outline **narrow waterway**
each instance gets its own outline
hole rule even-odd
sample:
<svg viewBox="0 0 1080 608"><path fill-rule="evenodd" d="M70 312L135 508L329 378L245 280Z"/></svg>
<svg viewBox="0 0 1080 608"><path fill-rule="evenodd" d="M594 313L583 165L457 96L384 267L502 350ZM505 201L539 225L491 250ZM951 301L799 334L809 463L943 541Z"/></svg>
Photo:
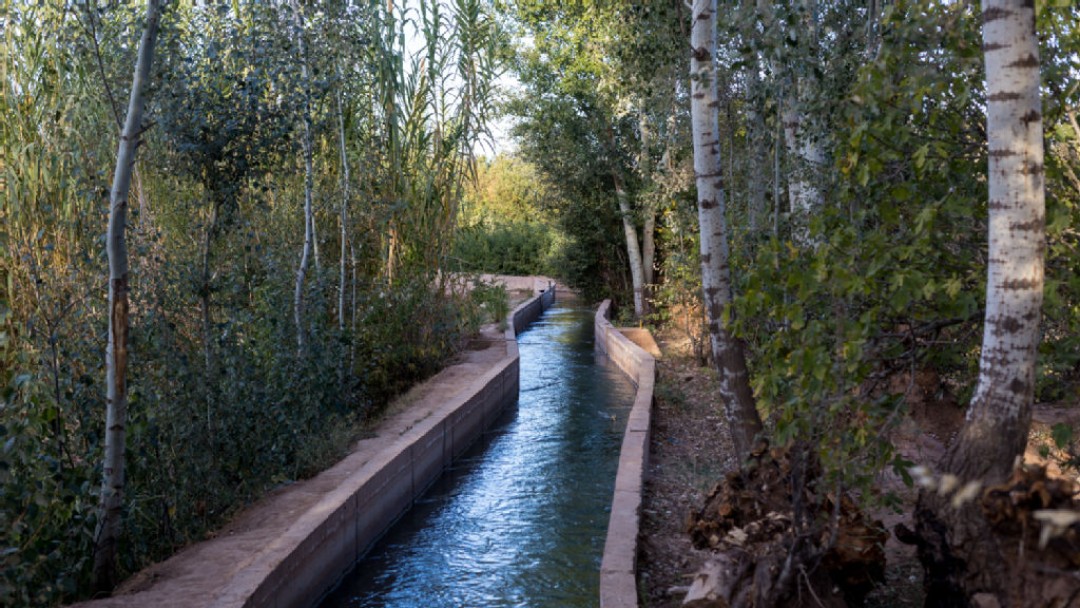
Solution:
<svg viewBox="0 0 1080 608"><path fill-rule="evenodd" d="M519 402L429 490L324 602L323 608L422 607L589 607L598 605L599 570L622 434L635 391L632 384L613 364L593 350L593 310L558 303L519 336L521 373Z"/></svg>

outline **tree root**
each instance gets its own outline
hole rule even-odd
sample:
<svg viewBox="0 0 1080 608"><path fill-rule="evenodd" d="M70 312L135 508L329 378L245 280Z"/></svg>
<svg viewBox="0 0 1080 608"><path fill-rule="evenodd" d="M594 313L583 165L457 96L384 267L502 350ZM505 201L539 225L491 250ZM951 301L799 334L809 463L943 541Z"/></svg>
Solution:
<svg viewBox="0 0 1080 608"><path fill-rule="evenodd" d="M708 494L703 507L689 518L688 531L695 546L715 552L695 577L684 602L684 606L738 608L782 606L842 606L860 603L876 581L883 580L885 563L884 546L887 534L880 522L869 522L849 496L821 490L819 467L806 450L768 450L763 447L755 451L746 467L728 475Z"/></svg>

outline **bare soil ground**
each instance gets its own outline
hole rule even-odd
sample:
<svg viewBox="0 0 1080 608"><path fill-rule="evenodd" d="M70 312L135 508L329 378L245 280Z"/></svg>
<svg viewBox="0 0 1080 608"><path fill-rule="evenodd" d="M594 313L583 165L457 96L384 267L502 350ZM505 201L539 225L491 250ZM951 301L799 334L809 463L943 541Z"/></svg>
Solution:
<svg viewBox="0 0 1080 608"><path fill-rule="evenodd" d="M664 356L658 362L649 468L642 508L642 539L639 558L639 595L642 605L650 608L679 606L692 574L709 553L694 549L685 530L687 518L701 503L715 482L734 467L730 439L715 396L715 374L711 369L699 367L690 355L689 344L680 340L675 333L662 331L656 337Z"/></svg>
<svg viewBox="0 0 1080 608"><path fill-rule="evenodd" d="M696 365L689 342L677 332L662 329L656 337L664 356L659 361L649 471L643 502L641 553L639 557L639 585L641 605L648 608L669 608L680 606L692 576L711 552L693 548L687 530L687 517L700 507L712 486L734 467L728 434L715 395L713 370ZM933 372L917 372L914 377L897 378L890 391L904 394L910 415L901 420L891 439L902 454L912 462L934 466L963 422L963 410ZM885 582L877 586L867 599L867 605L874 608L901 608L923 606L922 571L914 547L902 544L891 534L885 545L887 564ZM1052 448L1051 427L1061 421L1080 431L1080 409L1077 404L1037 405L1025 462L1046 466L1050 475L1077 478L1078 471L1059 467L1065 454ZM900 512L884 509L869 515L882 520L889 531L901 521L909 525L918 491L907 487L898 476L888 472L879 479L881 491L891 491L901 499Z"/></svg>

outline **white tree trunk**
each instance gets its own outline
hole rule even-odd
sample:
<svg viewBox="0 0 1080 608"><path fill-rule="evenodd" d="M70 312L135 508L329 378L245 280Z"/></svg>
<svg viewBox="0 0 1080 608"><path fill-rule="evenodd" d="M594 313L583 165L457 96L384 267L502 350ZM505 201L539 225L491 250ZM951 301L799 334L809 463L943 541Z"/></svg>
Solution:
<svg viewBox="0 0 1080 608"><path fill-rule="evenodd" d="M107 236L107 251L109 266L109 325L106 352L106 421L103 478L94 553L94 576L96 590L110 592L116 583L116 553L120 536L123 495L125 487L125 448L127 408L126 377L128 358L129 301L128 257L125 240L126 218L133 166L142 128L142 118L161 12L160 0L147 0L146 25L141 38L126 117L117 151L117 159L110 199L110 212Z"/></svg>
<svg viewBox="0 0 1080 608"><path fill-rule="evenodd" d="M982 0L983 46L987 78L987 98L989 242L986 311L978 381L962 430L942 461L942 468L963 482L978 481L984 487L1000 483L1010 475L1027 442L1035 384L1035 366L1043 292L1045 243L1043 139L1039 86L1039 62L1034 3L1027 0ZM1011 540L998 536L977 500L955 507L946 493L922 491L915 516L920 558L926 574L927 590L939 605L1036 605L1068 605L1069 586L1064 586L1060 604L1049 601L1054 594L1032 579L1032 572L1016 571L1016 565L1028 561ZM1016 597L1017 588L1007 584L1008 579L1029 581L1022 591L1035 597ZM1022 570L1034 570L1040 561L1036 550L1032 567ZM972 602L977 593L984 601Z"/></svg>
<svg viewBox="0 0 1080 608"><path fill-rule="evenodd" d="M298 356L302 356L306 348L306 333L304 325L304 308L303 289L312 253L314 237L312 197L313 181L313 150L312 117L309 69L304 38L304 26L299 4L296 0L292 0L292 7L300 57L302 82L304 90L303 122L304 130L302 143L305 168L304 193L304 239L299 266L297 272L294 294L294 317L297 335L297 348Z"/></svg>
<svg viewBox="0 0 1080 608"><path fill-rule="evenodd" d="M1033 4L1020 0L983 0L983 41L987 78L987 104L989 215L989 245L986 312L978 381L962 432L946 466L952 472L966 479L983 479L991 483L1007 476L1026 445L1035 385L1035 366L1044 283L1045 229L1043 138L1039 85L1039 60Z"/></svg>
<svg viewBox="0 0 1080 608"><path fill-rule="evenodd" d="M790 96L782 117L787 151L792 165L789 170L791 174L789 181L789 193L792 215L805 232L805 223L813 212L820 207L821 195L814 182L814 176L824 162L824 154L820 146L806 128L806 119L798 109L798 97L797 93Z"/></svg>
<svg viewBox="0 0 1080 608"><path fill-rule="evenodd" d="M630 265L633 291L635 318L641 318L644 314L644 275L641 251L628 194L622 180L616 170L612 171L615 184L616 194L624 231L627 251Z"/></svg>
<svg viewBox="0 0 1080 608"><path fill-rule="evenodd" d="M716 18L717 0L695 0L691 11L691 109L694 155L694 166L698 198L703 292L713 356L719 373L720 395L731 430L738 458L747 457L756 434L763 428L754 402L742 347L733 337L723 320L724 309L730 300L731 288L719 135L719 117L716 72L714 62L716 46Z"/></svg>

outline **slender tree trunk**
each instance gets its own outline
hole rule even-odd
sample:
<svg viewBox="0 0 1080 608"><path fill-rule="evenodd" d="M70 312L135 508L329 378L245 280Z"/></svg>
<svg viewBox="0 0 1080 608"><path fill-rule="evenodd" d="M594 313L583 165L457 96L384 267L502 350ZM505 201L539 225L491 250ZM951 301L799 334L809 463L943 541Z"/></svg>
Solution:
<svg viewBox="0 0 1080 608"><path fill-rule="evenodd" d="M791 92L786 99L782 118L789 160L789 185L790 207L793 241L805 244L809 242L809 219L821 206L822 196L817 186L817 173L825 163L825 155L810 118L804 110L806 102L817 83L813 76L791 77ZM804 12L804 29L797 34L808 37L804 56L810 59L805 71L811 75L818 56L818 28L813 0L803 0Z"/></svg>
<svg viewBox="0 0 1080 608"><path fill-rule="evenodd" d="M352 335L355 336L358 316L357 279L357 261L355 247L350 241L349 247L351 266L351 297L350 326ZM355 364L356 340L350 340L350 349L348 365L349 370L355 370Z"/></svg>
<svg viewBox="0 0 1080 608"><path fill-rule="evenodd" d="M348 158L346 144L346 134L341 95L339 91L337 98L337 108L339 132L339 140L342 170L342 199L340 213L340 253L338 319L339 333L344 334L345 330L346 308L346 296L347 248L348 236L347 232L350 177Z"/></svg>
<svg viewBox="0 0 1080 608"><path fill-rule="evenodd" d="M720 395L731 430L738 458L743 459L749 454L755 437L763 428L754 402L743 350L724 322L724 308L730 301L731 286L727 241L720 141L717 85L714 61L716 46L716 20L717 0L695 0L692 7L691 52L691 108L694 154L694 165L698 197L703 291L713 357L719 373Z"/></svg>
<svg viewBox="0 0 1080 608"><path fill-rule="evenodd" d="M999 483L1009 475L1027 443L1035 383L1035 366L1044 283L1045 229L1043 139L1039 84L1039 60L1033 4L1022 0L982 0L983 44L987 78L987 105L989 216L989 244L986 312L978 382L961 433L944 458L943 469L965 482ZM1005 583L1014 574L1001 571L1013 551L999 544L975 501L957 509L936 492L925 492L920 497L918 532L930 542L919 551L928 569L928 587L936 599L927 605L965 605L974 592L993 592L1003 606L1014 605L1015 599L1003 596Z"/></svg>
<svg viewBox="0 0 1080 608"><path fill-rule="evenodd" d="M763 169L768 164L767 153L767 137L763 109L757 97L761 87L760 79L756 65L751 65L749 72L750 78L749 95L751 99L748 120L748 133L750 141L753 168L748 174L749 201L748 199L750 233L756 237L765 225L766 209L765 195L766 183Z"/></svg>
<svg viewBox="0 0 1080 608"><path fill-rule="evenodd" d="M211 256L213 242L217 233L221 207L223 203L217 194L211 194L211 203L209 224L204 237L202 260L202 282L200 292L200 308L202 320L205 396L207 436L213 458L214 433L213 418L214 400L216 388L216 368L214 360L212 310L211 297L212 293Z"/></svg>
<svg viewBox="0 0 1080 608"><path fill-rule="evenodd" d="M651 299L652 287L655 283L655 270L656 246L655 242L656 220L656 209L655 202L651 199L646 202L644 210L643 240L642 247L643 281ZM646 298L646 308L652 307L648 302L650 298Z"/></svg>
<svg viewBox="0 0 1080 608"><path fill-rule="evenodd" d="M209 387L213 369L211 295L211 254L213 242L216 233L219 214L219 202L216 196L212 195L211 200L210 219L204 238L202 258L202 283L200 291L200 305L202 318L204 361L207 378L207 383Z"/></svg>
<svg viewBox="0 0 1080 608"><path fill-rule="evenodd" d="M348 210L350 179L343 106L340 90L337 99L337 107L339 134L339 141L342 171L342 197L340 213L340 236L338 314L338 330L341 337L345 336L346 318L346 296L347 282ZM345 396L346 380L347 376L352 370L349 359L343 353L339 362L339 384Z"/></svg>
<svg viewBox="0 0 1080 608"><path fill-rule="evenodd" d="M655 198L650 195L643 208L644 216L642 240L642 250L643 282L650 297L646 297L646 305L651 297L651 291L654 280L656 213ZM646 184L653 184L653 167L650 154L651 138L651 131L646 113L642 109L639 120L641 139L641 147L639 165Z"/></svg>
<svg viewBox="0 0 1080 608"><path fill-rule="evenodd" d="M161 12L160 0L147 0L146 25L141 38L125 122L118 147L116 165L110 199L110 213L107 237L107 252L109 264L109 326L106 353L106 422L103 476L94 553L94 586L98 592L111 592L117 581L116 557L121 528L121 519L125 478L125 446L127 409L126 376L128 357L129 300L128 258L125 241L126 215L133 168L142 127L142 117Z"/></svg>
<svg viewBox="0 0 1080 608"><path fill-rule="evenodd" d="M780 233L781 203L782 202L781 173L781 151L783 138L782 127L782 120L778 115L776 123L775 135L773 139L773 168L772 175L773 197L773 205L772 230L774 238L779 239Z"/></svg>
<svg viewBox="0 0 1080 608"><path fill-rule="evenodd" d="M304 193L304 239L299 266L297 272L294 294L294 317L297 335L297 348L298 356L302 356L306 348L306 333L304 325L304 305L303 290L313 248L314 234L312 197L313 183L313 132L309 69L304 36L304 25L298 0L292 0L292 6L301 64L301 75L304 91L303 122L304 126L303 141L303 152L305 168Z"/></svg>
<svg viewBox="0 0 1080 608"><path fill-rule="evenodd" d="M617 166L612 165L611 172L624 231L626 250L628 255L630 268L634 302L634 315L637 320L644 316L644 272L640 245L634 220L634 216L630 201L623 178ZM613 129L609 125L606 130L606 134L611 151L616 150L616 143Z"/></svg>
<svg viewBox="0 0 1080 608"><path fill-rule="evenodd" d="M321 275L321 261L319 245L319 240L317 234L317 227L312 207L312 215L308 220L310 224L312 249L312 257L314 264L316 279Z"/></svg>
<svg viewBox="0 0 1080 608"><path fill-rule="evenodd" d="M612 175L615 185L616 195L623 226L631 274L634 303L634 316L639 319L644 315L644 275L641 251L628 193L626 192L625 185L617 170L612 170Z"/></svg>
<svg viewBox="0 0 1080 608"><path fill-rule="evenodd" d="M385 274L387 285L393 285L397 260L398 238L395 222L392 218L388 223L387 232L387 255L385 267Z"/></svg>

